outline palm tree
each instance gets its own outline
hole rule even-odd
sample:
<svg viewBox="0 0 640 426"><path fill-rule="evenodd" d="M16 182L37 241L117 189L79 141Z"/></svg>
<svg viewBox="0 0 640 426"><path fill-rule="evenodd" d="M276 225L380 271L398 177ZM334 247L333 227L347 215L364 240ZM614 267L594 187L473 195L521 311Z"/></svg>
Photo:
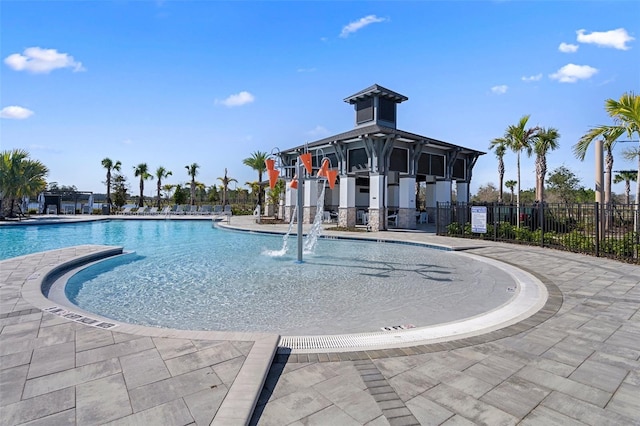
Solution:
<svg viewBox="0 0 640 426"><path fill-rule="evenodd" d="M237 182L237 180L233 178L229 178L227 175L227 168L225 168L225 170L224 177L218 177L217 179L221 181L222 182L223 192L223 205L227 204L226 196L227 196L228 189L228 185L232 182Z"/></svg>
<svg viewBox="0 0 640 426"><path fill-rule="evenodd" d="M514 189L517 184L517 181L513 180L508 180L505 182L505 186L510 189L511 193L511 197L510 202L513 203L514 193Z"/></svg>
<svg viewBox="0 0 640 426"><path fill-rule="evenodd" d="M535 165L536 167L536 200L543 204L544 201L544 183L547 170L546 154L549 151L557 149L559 145L558 140L560 135L557 129L551 127L549 128L541 128L534 137L533 146L533 150L536 155Z"/></svg>
<svg viewBox="0 0 640 426"><path fill-rule="evenodd" d="M190 203L191 205L195 205L195 194L196 184L195 177L197 176L198 172L197 170L200 166L196 163L192 163L191 165L185 166L191 179L190 192Z"/></svg>
<svg viewBox="0 0 640 426"><path fill-rule="evenodd" d="M266 166L265 161L268 157L268 153L260 151L256 151L251 154L251 157L243 159L243 164L250 167L258 172L258 205L262 205L262 178L263 174L266 170Z"/></svg>
<svg viewBox="0 0 640 426"><path fill-rule="evenodd" d="M2 207L1 201L9 200L9 216L13 216L13 209L15 201L23 197L34 196L43 191L46 187L46 183L45 178L49 171L47 167L39 161L29 159L29 154L26 150L20 149L14 149L10 151L2 151L0 154L0 207ZM2 209L0 209L0 217L2 214Z"/></svg>
<svg viewBox="0 0 640 426"><path fill-rule="evenodd" d="M251 182L248 181L244 183L247 186L251 189L252 194L257 194L258 196L258 205L260 205L259 199L261 190L261 187L260 182L256 181Z"/></svg>
<svg viewBox="0 0 640 426"><path fill-rule="evenodd" d="M608 210L610 206L611 200L612 172L614 160L612 151L618 139L624 132L623 128L615 126L601 126L593 128L579 139L579 140L573 147L574 155L583 162L590 145L593 140L597 138L603 138L603 147L606 152L605 159L604 203Z"/></svg>
<svg viewBox="0 0 640 426"><path fill-rule="evenodd" d="M111 199L111 190L112 170L119 171L121 170L121 162L119 161L113 162L109 157L102 159L101 163L104 168L107 169L106 179L107 193L107 197L106 201L109 206L109 209L111 209L112 200Z"/></svg>
<svg viewBox="0 0 640 426"><path fill-rule="evenodd" d="M135 172L135 177L140 177L140 181L139 185L140 191L140 195L138 204L139 208L144 206L143 190L144 192L144 181L148 179L153 179L153 177L148 171L148 167L146 163L140 163L139 165L134 167Z"/></svg>
<svg viewBox="0 0 640 426"><path fill-rule="evenodd" d="M629 170L626 171L618 171L614 178L613 182L617 184L624 181L625 183L625 204L630 205L630 181L636 182L638 176L637 171Z"/></svg>
<svg viewBox="0 0 640 426"><path fill-rule="evenodd" d="M491 142L489 149L494 149L496 156L498 159L499 188L498 199L498 203L503 203L503 189L504 173L505 173L504 160L503 159L506 152L507 146L506 140L503 138L494 138Z"/></svg>
<svg viewBox="0 0 640 426"><path fill-rule="evenodd" d="M172 193L175 188L176 185L170 184L165 184L162 186L162 190L164 193L165 197L167 200L168 202L171 197Z"/></svg>
<svg viewBox="0 0 640 426"><path fill-rule="evenodd" d="M632 92L625 92L618 101L611 99L605 100L605 109L614 122L614 126L607 126L607 125L595 127L585 134L574 147L574 152L578 158L583 159L586 148L592 140L598 137L603 137L605 140L605 148L607 142L611 144L624 133L631 139L636 135L640 140L640 97ZM638 179L636 189L636 197L635 201L636 207L636 220L635 228L636 232L640 232L640 221L638 217L640 204L640 179ZM640 155L638 155L638 173L640 176Z"/></svg>
<svg viewBox="0 0 640 426"><path fill-rule="evenodd" d="M627 136L631 139L636 135L640 141L640 97L633 92L623 93L619 101L608 99L605 104L605 108L610 116L612 117L617 126L623 128ZM636 232L640 232L640 218L638 217L640 206L640 179L637 180L635 200L636 208ZM632 151L631 157L636 156L638 160L638 176L640 176L640 145L634 155Z"/></svg>
<svg viewBox="0 0 640 426"><path fill-rule="evenodd" d="M155 176L157 180L157 206L159 210L161 207L161 191L163 188L162 184L162 180L167 177L172 175L172 172L165 169L165 168L161 166L156 169L156 171Z"/></svg>
<svg viewBox="0 0 640 426"><path fill-rule="evenodd" d="M520 227L520 202L521 184L520 161L520 154L523 150L529 155L531 155L533 141L538 129L537 127L531 128L526 128L530 115L526 115L521 118L517 124L508 126L504 136L507 147L517 154L517 193L516 197L517 211L517 226Z"/></svg>

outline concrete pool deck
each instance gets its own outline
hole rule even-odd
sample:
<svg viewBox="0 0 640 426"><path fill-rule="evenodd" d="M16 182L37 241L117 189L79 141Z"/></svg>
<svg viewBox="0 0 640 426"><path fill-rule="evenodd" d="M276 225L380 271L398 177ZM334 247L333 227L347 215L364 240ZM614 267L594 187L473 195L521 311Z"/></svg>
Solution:
<svg viewBox="0 0 640 426"><path fill-rule="evenodd" d="M57 264L105 247L85 246L10 259L0 263L0 420L5 424L219 424L295 425L310 424L368 425L445 424L639 424L640 406L640 266L540 248L440 237L423 232L344 233L350 237L400 240L447 246L514 265L535 275L551 289L557 289L556 306L546 306L535 321L524 320L505 334L491 333L463 341L385 350L320 354L277 354L271 363L276 340L274 335L238 336L220 340L192 332L167 335L121 328L101 329L46 312L23 296L23 287ZM256 225L250 217L233 217L227 226L273 232L285 230L286 225ZM255 412L250 412L259 393ZM257 385L266 374L264 386Z"/></svg>

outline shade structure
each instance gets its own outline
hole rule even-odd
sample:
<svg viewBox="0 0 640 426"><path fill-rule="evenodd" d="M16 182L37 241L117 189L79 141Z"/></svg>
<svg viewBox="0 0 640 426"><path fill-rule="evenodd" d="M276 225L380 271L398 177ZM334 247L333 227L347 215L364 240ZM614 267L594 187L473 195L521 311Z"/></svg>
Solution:
<svg viewBox="0 0 640 426"><path fill-rule="evenodd" d="M298 187L298 182L297 178L294 178L290 183L290 188L295 189L299 188Z"/></svg>
<svg viewBox="0 0 640 426"><path fill-rule="evenodd" d="M265 164L267 168L268 171L274 170L275 166L275 160L271 158L267 158L266 160L265 158Z"/></svg>
<svg viewBox="0 0 640 426"><path fill-rule="evenodd" d="M276 184L279 176L279 171L274 169L272 169L267 171L269 178L269 184L271 189L275 189L274 188Z"/></svg>
<svg viewBox="0 0 640 426"><path fill-rule="evenodd" d="M299 156L304 166L307 171L307 173L311 174L312 172L312 160L311 153L304 153Z"/></svg>
<svg viewBox="0 0 640 426"><path fill-rule="evenodd" d="M338 170L336 169L328 169L326 172L327 178L329 183L330 189L334 189L335 184L338 172Z"/></svg>

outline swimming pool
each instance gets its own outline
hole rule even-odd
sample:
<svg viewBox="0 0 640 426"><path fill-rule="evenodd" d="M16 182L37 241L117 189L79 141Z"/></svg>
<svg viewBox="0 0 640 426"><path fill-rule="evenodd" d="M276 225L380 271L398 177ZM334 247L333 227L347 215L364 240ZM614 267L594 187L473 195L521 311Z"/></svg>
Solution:
<svg viewBox="0 0 640 426"><path fill-rule="evenodd" d="M313 254L306 254L304 264L295 263L295 249L283 257L273 257L265 253L282 248L282 236L223 230L212 227L210 222L113 220L79 224L0 228L2 254L40 251L72 245L93 244L120 245L135 253L104 261L84 269L69 280L66 289L67 298L84 310L127 323L180 329L276 332L287 335L352 333L378 331L383 327L432 325L476 316L505 304L514 296L514 280L509 274L489 264L444 251L408 245L322 239Z"/></svg>

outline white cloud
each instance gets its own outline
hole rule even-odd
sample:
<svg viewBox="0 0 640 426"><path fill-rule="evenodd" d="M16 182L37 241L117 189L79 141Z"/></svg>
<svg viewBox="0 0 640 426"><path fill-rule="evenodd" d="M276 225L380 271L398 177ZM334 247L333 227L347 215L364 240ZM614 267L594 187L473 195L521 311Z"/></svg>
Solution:
<svg viewBox="0 0 640 426"><path fill-rule="evenodd" d="M255 99L254 95L246 91L242 91L237 94L234 94L221 101L216 99L216 104L220 104L224 105L228 107L232 107L241 106L250 103L252 103Z"/></svg>
<svg viewBox="0 0 640 426"><path fill-rule="evenodd" d="M559 52L568 53L573 53L577 51L579 47L579 45L572 44L561 42L558 48Z"/></svg>
<svg viewBox="0 0 640 426"><path fill-rule="evenodd" d="M501 95L506 93L508 89L508 86L506 85L497 85L499 86L494 86L491 88L491 92L497 94Z"/></svg>
<svg viewBox="0 0 640 426"><path fill-rule="evenodd" d="M557 80L562 83L573 83L579 80L588 79L597 73L599 71L597 69L587 65L582 65L568 64L560 68L556 73L548 75L552 80Z"/></svg>
<svg viewBox="0 0 640 426"><path fill-rule="evenodd" d="M601 47L609 47L621 50L627 50L631 48L626 43L632 41L636 38L630 36L624 28L618 28L618 29L602 32L593 32L589 34L585 34L586 30L582 29L577 31L577 41L581 43L595 44Z"/></svg>
<svg viewBox="0 0 640 426"><path fill-rule="evenodd" d="M345 38L349 36L349 34L354 33L359 30L369 25L375 23L379 23L388 20L384 18L379 18L375 15L369 15L354 21L344 26L340 34L340 37Z"/></svg>
<svg viewBox="0 0 640 426"><path fill-rule="evenodd" d="M59 149L52 147L44 145L38 144L31 144L29 147L29 151L40 151L52 153L61 153L63 152Z"/></svg>
<svg viewBox="0 0 640 426"><path fill-rule="evenodd" d="M131 139L126 139L121 142L126 145L130 145L134 143L133 142Z"/></svg>
<svg viewBox="0 0 640 426"><path fill-rule="evenodd" d="M542 76L542 74L536 74L538 75L527 76L529 77L525 76L521 77L522 81L527 82L537 81L541 80Z"/></svg>
<svg viewBox="0 0 640 426"><path fill-rule="evenodd" d="M34 114L34 112L26 108L18 106L8 106L1 109L0 112L0 118L13 119L17 119L19 120L28 118Z"/></svg>
<svg viewBox="0 0 640 426"><path fill-rule="evenodd" d="M328 136L330 133L326 128L318 124L315 128L307 132L308 135L315 138L321 138L325 136Z"/></svg>
<svg viewBox="0 0 640 426"><path fill-rule="evenodd" d="M298 68L297 71L299 73L306 73L315 72L316 70L316 68Z"/></svg>
<svg viewBox="0 0 640 426"><path fill-rule="evenodd" d="M10 55L4 59L5 64L14 70L19 71L28 71L34 73L48 73L56 69L65 68L70 68L75 72L86 71L80 62L76 62L73 57L65 53L60 53L55 49L43 49L39 47L30 47L24 50L23 54L15 53Z"/></svg>

